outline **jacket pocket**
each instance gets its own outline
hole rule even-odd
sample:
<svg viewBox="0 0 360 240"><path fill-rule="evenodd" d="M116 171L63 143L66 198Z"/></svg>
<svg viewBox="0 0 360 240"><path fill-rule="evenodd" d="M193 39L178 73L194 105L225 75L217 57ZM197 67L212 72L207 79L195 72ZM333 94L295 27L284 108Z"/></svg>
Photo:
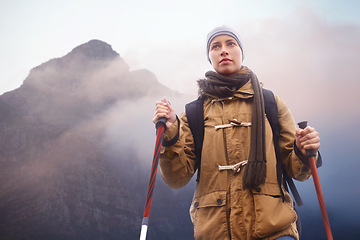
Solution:
<svg viewBox="0 0 360 240"><path fill-rule="evenodd" d="M293 208L292 200L289 194L284 190L285 197L285 201L283 201L277 185L265 184L259 192L254 190L253 193L254 198L255 216L255 236L262 238L273 234L286 228L290 226L290 224L296 221L297 217L296 213Z"/></svg>
<svg viewBox="0 0 360 240"><path fill-rule="evenodd" d="M190 214L191 220L194 225L194 235L195 239L206 239L206 237L211 236L216 237L213 239L222 239L215 236L224 236L224 230L226 230L226 214L225 206L226 200L226 191L217 192L209 193L205 195L198 197L194 197L190 209ZM221 225L225 226L225 227L221 227Z"/></svg>

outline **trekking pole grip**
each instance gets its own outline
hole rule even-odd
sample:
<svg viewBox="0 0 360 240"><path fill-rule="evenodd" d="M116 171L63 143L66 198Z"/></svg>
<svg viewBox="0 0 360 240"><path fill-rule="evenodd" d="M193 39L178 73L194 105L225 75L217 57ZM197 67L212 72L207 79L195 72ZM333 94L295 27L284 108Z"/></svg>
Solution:
<svg viewBox="0 0 360 240"><path fill-rule="evenodd" d="M307 157L315 157L316 155L316 153L314 149L310 149L306 150L306 153ZM298 123L299 128L304 129L307 127L307 121L303 121Z"/></svg>
<svg viewBox="0 0 360 240"><path fill-rule="evenodd" d="M160 118L159 119L156 123L155 126L157 130L160 126L161 126L165 127L163 128L166 129L166 125L167 119L164 117L162 117Z"/></svg>

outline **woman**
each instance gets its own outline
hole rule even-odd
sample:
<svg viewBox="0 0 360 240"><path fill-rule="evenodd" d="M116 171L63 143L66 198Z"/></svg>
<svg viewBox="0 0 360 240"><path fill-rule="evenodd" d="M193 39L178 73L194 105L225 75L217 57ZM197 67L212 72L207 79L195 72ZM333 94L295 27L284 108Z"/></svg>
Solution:
<svg viewBox="0 0 360 240"><path fill-rule="evenodd" d="M262 90L255 74L242 63L244 56L243 47L237 32L227 26L221 26L208 33L207 44L208 59L215 71L210 71L205 74L205 78L198 81L200 95L203 99L204 125L204 137L201 157L200 180L197 184L190 210L191 219L194 225L194 239L300 239L296 226L297 216L290 196L283 186L278 184L276 172L276 159L271 127L264 113L264 102L262 96ZM187 116L184 112L179 119L165 97L162 101L156 103L156 109L153 120L155 123L161 117L167 118L164 141L168 143L163 149L160 159L160 168L163 179L171 188L179 188L186 185L197 169L193 137L189 127ZM296 129L292 115L280 97L275 95L281 129L279 142L283 168L290 177L302 181L311 177L310 168L305 163L306 149L313 149L317 152L320 146L319 135L314 128ZM281 191L285 193L281 198Z"/></svg>

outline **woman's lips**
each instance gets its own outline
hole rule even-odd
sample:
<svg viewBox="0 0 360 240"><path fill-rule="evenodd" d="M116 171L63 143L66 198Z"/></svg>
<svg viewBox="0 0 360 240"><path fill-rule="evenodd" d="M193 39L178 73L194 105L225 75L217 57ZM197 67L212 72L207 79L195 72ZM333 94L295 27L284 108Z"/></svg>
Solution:
<svg viewBox="0 0 360 240"><path fill-rule="evenodd" d="M227 63L230 63L231 61L231 60L227 58L224 58L219 62L225 64Z"/></svg>

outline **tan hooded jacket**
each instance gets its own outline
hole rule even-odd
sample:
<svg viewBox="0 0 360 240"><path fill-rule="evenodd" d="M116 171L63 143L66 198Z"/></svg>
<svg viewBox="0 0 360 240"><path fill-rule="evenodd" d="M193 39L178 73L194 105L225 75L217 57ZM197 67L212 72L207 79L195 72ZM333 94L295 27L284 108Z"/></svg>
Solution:
<svg viewBox="0 0 360 240"><path fill-rule="evenodd" d="M276 167L276 159L271 128L267 119L265 120L266 138L267 176L265 184L260 186L259 190L243 190L242 184L243 168L236 173L232 170L219 170L219 166L225 166L234 165L247 159L249 154L251 127L245 123L251 123L253 91L249 80L232 98L223 99L209 98L204 99L204 122L205 130L202 153L200 180L197 184L190 210L191 219L194 225L194 239L237 239L241 240L262 239L273 239L285 235L293 236L295 240L299 238L295 223L297 218L290 195L283 188L285 195L285 201L283 202L277 180ZM164 138L170 140L176 135L180 124L179 140L172 147L163 148L160 158L160 168L162 176L167 185L173 188L179 188L185 186L196 172L193 138L187 120L186 114L184 112L178 121L169 129L165 133ZM278 108L278 116L281 128L279 143L284 166L288 175L297 180L302 181L311 177L310 169L303 163L295 153L294 148L296 126L291 113L281 98L275 95ZM234 119L246 126L235 126L215 129L215 126L227 124Z"/></svg>

